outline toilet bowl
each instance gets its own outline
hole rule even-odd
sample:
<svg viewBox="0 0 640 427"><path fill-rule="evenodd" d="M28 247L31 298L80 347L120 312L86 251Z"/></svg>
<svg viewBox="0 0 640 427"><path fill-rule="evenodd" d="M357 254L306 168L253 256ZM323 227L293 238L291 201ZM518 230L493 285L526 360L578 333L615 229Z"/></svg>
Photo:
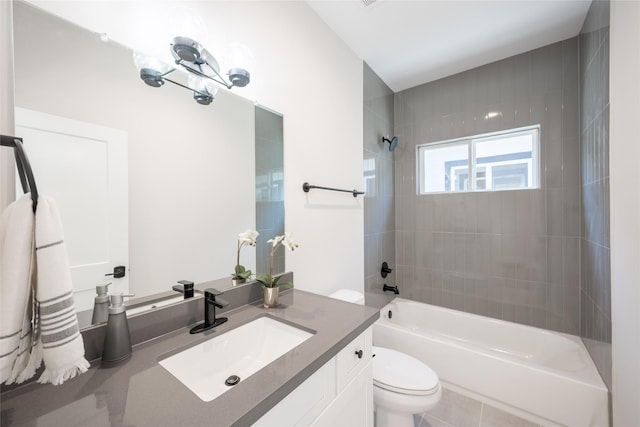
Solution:
<svg viewBox="0 0 640 427"><path fill-rule="evenodd" d="M442 392L438 376L433 370L421 361L401 352L388 348L373 346L373 376L374 384L373 391L376 427L414 427L413 414L420 414L431 409L439 402ZM343 289L330 294L329 297L364 305L364 296L357 291Z"/></svg>
<svg viewBox="0 0 640 427"><path fill-rule="evenodd" d="M414 426L413 414L420 414L431 409L439 402L442 393L439 379L436 373L424 363L404 353L392 349L374 346L373 351L374 402L376 427L395 427Z"/></svg>

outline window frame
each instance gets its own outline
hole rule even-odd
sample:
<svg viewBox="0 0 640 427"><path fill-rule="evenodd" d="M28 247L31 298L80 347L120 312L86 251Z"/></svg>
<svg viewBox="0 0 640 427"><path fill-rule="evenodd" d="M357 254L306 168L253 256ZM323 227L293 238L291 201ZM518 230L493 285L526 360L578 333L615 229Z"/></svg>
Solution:
<svg viewBox="0 0 640 427"><path fill-rule="evenodd" d="M455 194L471 192L482 192L503 191L526 190L536 189L540 188L540 124L534 125L463 137L420 144L416 146L416 167L418 179L416 182L416 189L417 195L443 194ZM533 136L533 140L531 154L531 185L527 187L513 188L489 188L477 189L476 184L475 173L478 166L476 155L476 144L525 134L529 134ZM430 147L434 147L439 145L445 145L449 146L460 145L466 145L468 154L467 158L468 164L470 188L463 190L423 191L425 181L424 155L421 150ZM488 180L488 173L484 178Z"/></svg>

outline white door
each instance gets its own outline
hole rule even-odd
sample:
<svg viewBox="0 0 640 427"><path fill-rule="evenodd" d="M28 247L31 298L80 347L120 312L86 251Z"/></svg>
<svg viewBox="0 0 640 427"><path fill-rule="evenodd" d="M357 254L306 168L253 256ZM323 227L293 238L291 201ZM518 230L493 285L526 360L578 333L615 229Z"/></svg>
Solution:
<svg viewBox="0 0 640 427"><path fill-rule="evenodd" d="M16 107L16 134L23 138L23 144L31 164L39 193L53 198L60 212L73 281L76 308L80 311L92 308L95 294L95 286L106 281L111 281L110 292L128 292L128 175L127 132ZM113 273L115 266L126 266L125 277L116 279L105 274ZM17 194L23 194L17 178Z"/></svg>

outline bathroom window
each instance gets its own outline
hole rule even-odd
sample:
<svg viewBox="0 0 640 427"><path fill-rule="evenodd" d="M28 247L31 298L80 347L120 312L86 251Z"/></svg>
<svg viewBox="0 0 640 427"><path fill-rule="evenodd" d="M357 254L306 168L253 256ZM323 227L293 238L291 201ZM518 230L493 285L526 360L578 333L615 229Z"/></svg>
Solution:
<svg viewBox="0 0 640 427"><path fill-rule="evenodd" d="M366 197L371 197L376 195L376 184L375 180L376 176L376 163L374 158L368 158L364 160L363 165L364 185L364 189Z"/></svg>
<svg viewBox="0 0 640 427"><path fill-rule="evenodd" d="M446 192L488 191L534 188L539 187L539 125L521 128L457 139L424 144L417 146L419 182L419 194Z"/></svg>

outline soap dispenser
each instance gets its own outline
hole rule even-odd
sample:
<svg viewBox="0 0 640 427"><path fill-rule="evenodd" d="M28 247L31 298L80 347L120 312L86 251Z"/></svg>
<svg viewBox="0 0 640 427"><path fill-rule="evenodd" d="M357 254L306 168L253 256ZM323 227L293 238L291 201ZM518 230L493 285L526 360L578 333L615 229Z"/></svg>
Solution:
<svg viewBox="0 0 640 427"><path fill-rule="evenodd" d="M91 324L93 325L103 323L107 321L109 312L108 313L109 306L108 287L111 283L111 282L96 286L96 291L97 295L95 298Z"/></svg>
<svg viewBox="0 0 640 427"><path fill-rule="evenodd" d="M109 296L110 300L108 319L106 329L102 359L102 367L113 367L128 360L131 356L132 350L130 335L124 304L124 297L128 297L133 295L114 294Z"/></svg>

